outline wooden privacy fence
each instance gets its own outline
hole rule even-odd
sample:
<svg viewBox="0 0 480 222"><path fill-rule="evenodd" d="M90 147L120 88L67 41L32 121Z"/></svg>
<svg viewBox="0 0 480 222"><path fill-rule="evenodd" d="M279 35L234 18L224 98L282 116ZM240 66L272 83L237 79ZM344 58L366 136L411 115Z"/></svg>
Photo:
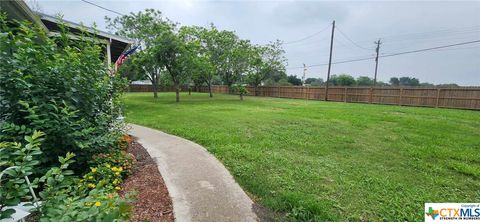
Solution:
<svg viewBox="0 0 480 222"><path fill-rule="evenodd" d="M480 87L444 88L429 88L409 87L405 88L395 87L380 87L376 88L368 87L329 87L328 96L328 101L350 102L380 104L433 107L452 108L471 109L480 110ZM247 86L248 95L255 96L304 99L311 100L325 100L325 87L284 86L261 86L256 88ZM130 92L152 92L152 86L150 85L130 85ZM229 91L227 86L212 86L213 93L228 93ZM174 87L160 87L158 92L174 91ZM208 92L208 87L201 87L196 91L204 92ZM187 91L187 87L182 87L182 91Z"/></svg>

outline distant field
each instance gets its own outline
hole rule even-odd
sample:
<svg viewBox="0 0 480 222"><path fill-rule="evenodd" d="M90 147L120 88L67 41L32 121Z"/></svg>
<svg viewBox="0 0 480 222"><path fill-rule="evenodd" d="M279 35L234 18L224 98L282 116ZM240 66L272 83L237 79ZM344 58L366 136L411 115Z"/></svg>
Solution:
<svg viewBox="0 0 480 222"><path fill-rule="evenodd" d="M154 101L151 93L130 93L125 96L127 121L154 128L189 139L204 146L222 161L243 188L254 196L255 201L291 220L342 221L379 221L423 221L424 202L478 202L480 198L480 111L475 111L360 104L253 97L247 97L241 102L237 96L216 94L212 100L205 94L182 94L180 103L176 105L173 93L161 93L158 100Z"/></svg>

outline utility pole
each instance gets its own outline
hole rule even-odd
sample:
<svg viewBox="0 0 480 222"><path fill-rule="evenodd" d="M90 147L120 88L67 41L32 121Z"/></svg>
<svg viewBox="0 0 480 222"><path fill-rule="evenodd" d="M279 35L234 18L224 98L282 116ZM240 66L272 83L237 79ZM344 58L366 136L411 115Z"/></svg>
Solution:
<svg viewBox="0 0 480 222"><path fill-rule="evenodd" d="M303 69L302 84L305 85L305 81L306 71L307 69L305 64L303 64L304 69Z"/></svg>
<svg viewBox="0 0 480 222"><path fill-rule="evenodd" d="M376 56L375 60L376 64L375 67L374 80L374 84L372 85L376 86L377 78L378 62L379 53L381 41L380 38L378 41L374 42L377 45L376 50Z"/></svg>
<svg viewBox="0 0 480 222"><path fill-rule="evenodd" d="M332 27L331 37L330 48L330 53L328 69L327 76L326 86L325 95L325 101L328 101L328 96L329 82L330 78L331 64L332 60L333 44L334 36L335 24L335 20L333 20Z"/></svg>

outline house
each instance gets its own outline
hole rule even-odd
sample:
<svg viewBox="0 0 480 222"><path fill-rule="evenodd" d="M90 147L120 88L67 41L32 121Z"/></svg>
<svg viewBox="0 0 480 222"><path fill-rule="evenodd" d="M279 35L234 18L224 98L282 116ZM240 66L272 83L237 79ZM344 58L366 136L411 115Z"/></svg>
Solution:
<svg viewBox="0 0 480 222"><path fill-rule="evenodd" d="M23 0L0 0L0 11L6 12L8 20L16 20L20 21L25 20L29 21L45 29L51 37L52 36L59 35L60 30L59 25L61 23L65 24L69 29L71 33L71 38L77 38L82 29L91 34L93 34L98 38L90 40L97 41L104 46L105 54L105 58L108 65L114 62L121 56L121 54L129 48L133 42L132 40L88 27L52 16L32 11Z"/></svg>

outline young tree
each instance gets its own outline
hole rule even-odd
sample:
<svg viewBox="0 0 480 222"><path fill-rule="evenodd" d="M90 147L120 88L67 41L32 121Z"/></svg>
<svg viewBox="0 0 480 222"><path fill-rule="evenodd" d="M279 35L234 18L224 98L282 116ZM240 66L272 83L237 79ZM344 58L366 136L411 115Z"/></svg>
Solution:
<svg viewBox="0 0 480 222"><path fill-rule="evenodd" d="M222 79L224 84L226 84L232 93L232 85L247 71L249 58L249 54L248 54L250 43L248 40L241 40L234 32L228 31L219 31L212 23L204 36L206 43L206 47L209 52L211 61L215 66L215 71Z"/></svg>
<svg viewBox="0 0 480 222"><path fill-rule="evenodd" d="M109 28L115 31L116 34L130 38L135 40L136 43L142 46L141 50L131 56L132 62L130 65L136 69L139 73L143 73L151 82L153 87L154 98L157 98L157 91L159 80L161 73L165 68L163 61L159 60L155 57L158 49L158 43L166 36L174 30L175 26L170 20L163 18L161 12L153 9L148 9L135 14L133 13L117 17L113 19L106 17L105 18Z"/></svg>
<svg viewBox="0 0 480 222"><path fill-rule="evenodd" d="M247 75L247 80L250 85L254 86L255 90L255 95L258 95L257 87L264 81L271 76L273 76L278 73L285 73L285 67L286 59L284 56L284 51L281 47L281 41L277 41L271 43L266 46L253 46L249 52L250 58L250 67L249 71Z"/></svg>
<svg viewBox="0 0 480 222"><path fill-rule="evenodd" d="M162 37L158 38L154 48L155 48L154 58L158 63L163 65L167 71L172 81L173 81L176 94L176 102L180 102L180 84L187 79L189 74L192 70L192 62L194 54L192 45L186 42L178 36L178 33L175 33L172 29L172 31L163 33Z"/></svg>
<svg viewBox="0 0 480 222"><path fill-rule="evenodd" d="M215 42L212 37L216 34L216 30L214 29L209 30L205 28L196 26L190 27L183 27L183 34L187 40L195 42L196 57L193 64L196 68L192 73L192 79L197 87L205 83L207 85L210 97L213 97L212 89L212 85L218 73L217 69L216 62L218 62L218 53L213 45Z"/></svg>

